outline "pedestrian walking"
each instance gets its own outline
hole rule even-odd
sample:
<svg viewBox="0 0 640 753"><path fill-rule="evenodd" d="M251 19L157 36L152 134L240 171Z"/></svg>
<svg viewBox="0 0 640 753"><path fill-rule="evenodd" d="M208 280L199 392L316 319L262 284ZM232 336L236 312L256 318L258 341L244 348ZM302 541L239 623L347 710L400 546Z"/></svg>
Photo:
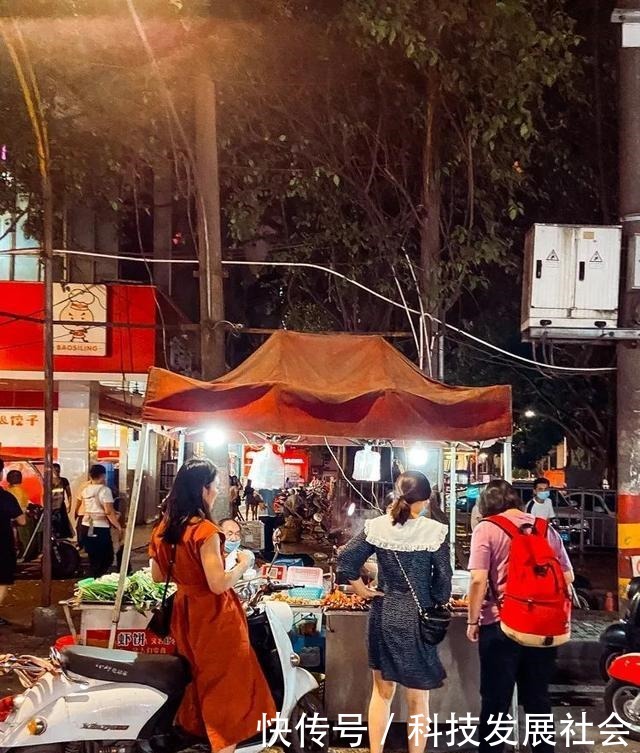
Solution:
<svg viewBox="0 0 640 753"><path fill-rule="evenodd" d="M556 518L556 515L550 495L550 483L548 479L541 477L535 479L533 483L533 497L526 507L526 512L531 514L538 518L549 520Z"/></svg>
<svg viewBox="0 0 640 753"><path fill-rule="evenodd" d="M114 558L114 549L110 529L112 525L120 534L122 530L117 512L115 511L113 495L106 483L106 468L102 465L98 464L91 467L89 474L89 482L82 489L79 500L80 505L84 513L81 521L79 539L89 558L91 577L98 578L105 574L111 569Z"/></svg>
<svg viewBox="0 0 640 753"><path fill-rule="evenodd" d="M8 486L7 491L15 498L19 505L21 510L25 515L25 524L18 528L17 535L20 556L24 556L28 545L32 537L35 526L32 519L27 516L27 512L30 504L32 504L28 494L23 486L23 474L18 470L13 469L7 472L6 478Z"/></svg>
<svg viewBox="0 0 640 753"><path fill-rule="evenodd" d="M507 622L506 611L512 609L513 601L505 605L504 599L508 583L508 568L513 542L520 534L530 536L544 534L551 548L541 578L555 564L562 580L569 584L573 581L572 567L559 535L544 521L537 522L534 516L522 510L523 503L511 485L503 480L496 480L489 483L481 493L478 505L482 518L473 530L468 568L471 572L467 636L472 642L479 642L481 707L479 732L480 738L479 753L502 753L504 746L493 739L491 720L498 720L508 713L516 684L521 704L527 714L550 714L552 710L548 689L555 669L556 648L535 647L518 642L504 630ZM537 615L544 614L544 619L552 619L551 609L545 614L532 597L529 605L531 625ZM533 750L537 753L550 753L555 747L540 740ZM563 582L556 586L562 591L568 588ZM523 634L519 639L527 643L528 637ZM525 568L521 568L523 578L527 574ZM528 563L533 571L536 562ZM502 611L505 625L501 625Z"/></svg>
<svg viewBox="0 0 640 753"><path fill-rule="evenodd" d="M425 734L417 733L410 724L409 747L410 753L423 753L426 741L426 729L429 711L429 690L441 687L446 676L435 645L425 640L421 612L447 603L450 597L452 573L447 542L448 527L424 514L431 496L431 486L423 473L408 470L398 477L395 489L395 499L384 515L366 522L364 531L350 541L338 556L338 573L352 584L355 593L371 602L368 632L369 665L373 673L373 687L369 710L369 732L371 753L381 753L390 718L391 705L398 685L404 688L409 718L422 719ZM378 567L378 590L365 586L360 572L367 560L375 553Z"/></svg>
<svg viewBox="0 0 640 753"><path fill-rule="evenodd" d="M244 492L244 499L246 507L246 516L247 520L258 520L258 511L261 500L261 498L257 491L253 488L250 480L248 480Z"/></svg>
<svg viewBox="0 0 640 753"><path fill-rule="evenodd" d="M26 517L17 500L10 492L0 488L0 609L4 604L9 588L14 582L17 563L17 558L13 528L14 524L20 526L26 526ZM0 477L4 469L4 461L0 459ZM0 625L4 626L8 624L6 620L0 617Z"/></svg>

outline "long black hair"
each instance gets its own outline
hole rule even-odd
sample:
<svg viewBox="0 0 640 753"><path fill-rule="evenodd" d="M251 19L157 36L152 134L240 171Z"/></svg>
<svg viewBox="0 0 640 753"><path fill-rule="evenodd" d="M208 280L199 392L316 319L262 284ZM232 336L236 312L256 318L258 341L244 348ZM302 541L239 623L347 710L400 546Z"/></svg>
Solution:
<svg viewBox="0 0 640 753"><path fill-rule="evenodd" d="M393 521L393 526L397 524L402 525L410 518L411 512L411 505L417 502L429 500L432 492L430 482L424 474L418 471L405 471L398 477L395 487L395 500L390 510L390 514Z"/></svg>
<svg viewBox="0 0 640 753"><path fill-rule="evenodd" d="M217 474L216 466L209 460L204 458L191 458L179 469L170 492L164 503L164 520L166 527L161 537L169 544L178 544L186 526L191 518L196 517L207 518L209 514L203 499L203 489L215 481Z"/></svg>

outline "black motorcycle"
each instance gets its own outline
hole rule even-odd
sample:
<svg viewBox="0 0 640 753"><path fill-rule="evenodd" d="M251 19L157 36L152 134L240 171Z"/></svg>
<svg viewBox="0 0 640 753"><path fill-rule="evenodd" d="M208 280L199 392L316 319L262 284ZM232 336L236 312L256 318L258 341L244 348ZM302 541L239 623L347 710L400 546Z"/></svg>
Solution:
<svg viewBox="0 0 640 753"><path fill-rule="evenodd" d="M628 607L622 619L609 625L600 636L600 643L604 645L599 663L601 675L605 681L609 680L608 669L614 659L624 654L640 651L640 577L636 577L631 580L627 590Z"/></svg>
<svg viewBox="0 0 640 753"><path fill-rule="evenodd" d="M80 570L80 555L76 546L71 540L73 533L66 509L62 507L52 511L52 526L51 553L52 575L54 579L66 579L74 577ZM43 537L42 533L43 515L42 505L28 504L26 514L32 533L30 539L21 555L20 562L25 563L32 562L42 555L43 547Z"/></svg>

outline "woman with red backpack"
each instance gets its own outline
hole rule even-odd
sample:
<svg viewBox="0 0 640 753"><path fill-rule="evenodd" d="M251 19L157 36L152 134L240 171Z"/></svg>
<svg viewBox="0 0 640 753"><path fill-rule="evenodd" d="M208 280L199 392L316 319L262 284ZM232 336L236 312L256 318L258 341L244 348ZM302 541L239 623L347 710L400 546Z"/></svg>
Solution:
<svg viewBox="0 0 640 753"><path fill-rule="evenodd" d="M517 683L520 702L526 714L546 715L552 713L548 690L555 668L556 647L570 639L570 585L574 579L572 567L559 535L544 519L538 519L522 510L522 500L507 481L497 480L489 483L480 495L479 509L482 519L473 530L468 568L471 572L467 636L471 641L479 642L481 687L480 753L501 753L504 748L494 724L508 715L514 690ZM532 749L538 753L551 753L555 746L541 740Z"/></svg>

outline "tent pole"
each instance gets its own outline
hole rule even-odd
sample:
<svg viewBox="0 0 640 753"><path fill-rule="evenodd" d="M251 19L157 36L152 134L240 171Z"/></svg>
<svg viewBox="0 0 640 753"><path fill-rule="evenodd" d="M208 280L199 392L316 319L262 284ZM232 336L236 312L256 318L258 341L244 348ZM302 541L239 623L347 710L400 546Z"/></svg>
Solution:
<svg viewBox="0 0 640 753"><path fill-rule="evenodd" d="M503 442L503 479L509 483L513 482L512 453L512 438L510 437Z"/></svg>
<svg viewBox="0 0 640 753"><path fill-rule="evenodd" d="M112 617L112 621L108 645L109 649L114 649L117 628L119 621L134 537L135 527L143 476L146 468L146 458L150 429L148 424L143 424L140 436L137 461L132 491L132 496L128 514L125 533L123 554L119 577L118 585Z"/></svg>
<svg viewBox="0 0 640 753"><path fill-rule="evenodd" d="M512 438L510 437L503 442L503 479L511 484L513 480L512 457ZM511 705L511 715L513 719L514 727L514 738L515 744L514 749L516 753L521 750L519 732L519 703L517 685L514 689Z"/></svg>
<svg viewBox="0 0 640 753"><path fill-rule="evenodd" d="M445 451L443 446L441 445L438 451L438 476L437 480L438 486L438 490L441 495L441 498L444 505L444 457Z"/></svg>
<svg viewBox="0 0 640 753"><path fill-rule="evenodd" d="M456 559L456 478L457 452L457 444L452 442L450 445L450 478L449 501L449 524L450 554L451 566L455 571Z"/></svg>
<svg viewBox="0 0 640 753"><path fill-rule="evenodd" d="M177 460L178 470L181 468L185 461L186 439L186 433L183 429L179 433L179 438L178 453Z"/></svg>

